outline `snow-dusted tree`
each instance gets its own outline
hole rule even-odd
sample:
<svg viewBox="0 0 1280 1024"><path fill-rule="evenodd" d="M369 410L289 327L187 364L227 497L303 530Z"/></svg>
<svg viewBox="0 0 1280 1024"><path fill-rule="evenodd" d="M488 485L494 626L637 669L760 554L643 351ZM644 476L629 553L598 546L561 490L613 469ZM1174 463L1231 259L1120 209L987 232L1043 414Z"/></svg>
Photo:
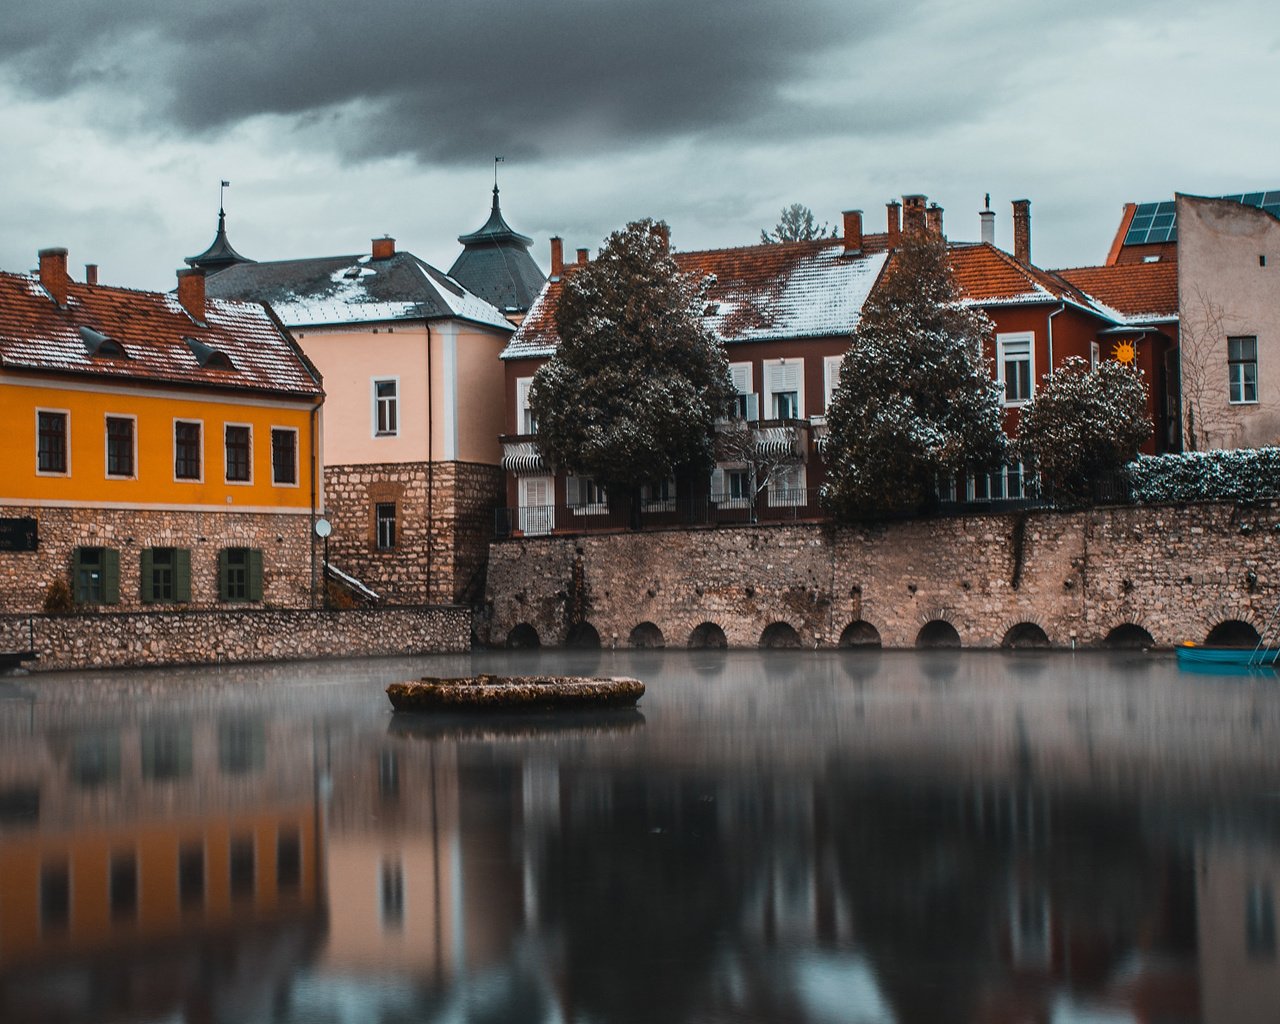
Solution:
<svg viewBox="0 0 1280 1024"><path fill-rule="evenodd" d="M632 223L609 236L596 259L566 277L556 313L560 343L555 355L534 374L528 404L538 420L538 445L549 462L602 484L616 509L629 499L634 510L641 486L681 476L706 476L714 462L714 424L735 394L722 347L702 322L707 283L681 273L669 251L666 225L648 219Z"/></svg>
<svg viewBox="0 0 1280 1024"><path fill-rule="evenodd" d="M1147 391L1142 371L1108 359L1091 370L1087 361L1075 356L1065 359L1059 369L1045 379L1031 402L1021 410L1016 448L1023 461L1035 462L1044 492L1060 502L1077 503L1090 501L1099 482L1118 472L1123 465L1135 458L1141 445L1152 435L1152 424L1147 414Z"/></svg>
<svg viewBox="0 0 1280 1024"><path fill-rule="evenodd" d="M886 275L867 300L840 369L840 378L827 414L829 433L825 453L829 469L822 500L835 516L847 519L909 514L926 507L940 479L969 470L989 469L999 464L1005 451L999 389L982 361L982 345L994 329L986 315L960 303L943 240L922 232L906 236Z"/></svg>
<svg viewBox="0 0 1280 1024"><path fill-rule="evenodd" d="M835 237L835 233L826 222L819 226L812 211L806 205L794 203L780 210L780 218L772 232L761 230L761 242L766 244L786 242L803 241Z"/></svg>

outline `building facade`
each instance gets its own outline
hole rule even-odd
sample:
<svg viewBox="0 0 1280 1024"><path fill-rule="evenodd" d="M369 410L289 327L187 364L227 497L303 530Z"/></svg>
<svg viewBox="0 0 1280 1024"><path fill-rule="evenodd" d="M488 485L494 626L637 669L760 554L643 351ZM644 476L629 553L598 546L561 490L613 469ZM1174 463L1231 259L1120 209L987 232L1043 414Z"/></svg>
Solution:
<svg viewBox="0 0 1280 1024"><path fill-rule="evenodd" d="M25 614L45 610L114 611L209 609L236 606L311 607L318 593L312 524L323 499L318 448L323 397L320 376L278 322L262 306L207 298L202 270L180 270L176 296L71 281L65 248L41 250L38 275L0 273L0 430L4 438L0 508L0 612Z"/></svg>

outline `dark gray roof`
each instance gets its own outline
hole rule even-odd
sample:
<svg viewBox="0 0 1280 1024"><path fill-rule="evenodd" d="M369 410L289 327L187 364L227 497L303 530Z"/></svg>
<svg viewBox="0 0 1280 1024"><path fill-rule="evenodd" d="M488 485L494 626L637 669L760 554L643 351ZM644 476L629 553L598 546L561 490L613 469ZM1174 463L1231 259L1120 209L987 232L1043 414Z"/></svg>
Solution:
<svg viewBox="0 0 1280 1024"><path fill-rule="evenodd" d="M470 290L504 311L515 312L527 311L546 279L528 251L533 239L516 232L505 222L500 209L498 189L495 185L490 216L484 225L476 231L457 238L464 248L449 271L450 276L461 282Z"/></svg>
<svg viewBox="0 0 1280 1024"><path fill-rule="evenodd" d="M385 259L373 259L369 254L337 256L232 265L208 278L206 288L210 296L254 301L269 304L283 323L290 327L395 320L458 318L508 330L512 327L498 309L409 252L397 252Z"/></svg>
<svg viewBox="0 0 1280 1024"><path fill-rule="evenodd" d="M214 241L205 251L195 256L185 258L184 262L193 267L205 270L207 274L212 274L235 264L250 263L255 261L242 256L231 246L227 237L225 225L225 211L220 209L217 229Z"/></svg>

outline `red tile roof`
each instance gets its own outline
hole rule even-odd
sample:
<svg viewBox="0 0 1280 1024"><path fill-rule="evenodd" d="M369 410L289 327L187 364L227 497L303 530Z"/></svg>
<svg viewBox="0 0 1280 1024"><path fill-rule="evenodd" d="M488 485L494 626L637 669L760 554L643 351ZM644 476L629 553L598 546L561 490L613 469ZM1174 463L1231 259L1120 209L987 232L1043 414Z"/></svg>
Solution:
<svg viewBox="0 0 1280 1024"><path fill-rule="evenodd" d="M66 307L60 309L35 276L0 272L0 369L61 373L162 384L275 393L290 396L315 396L323 394L318 375L297 346L262 305L208 298L204 323L195 321L173 295L70 282ZM90 355L81 327L109 337L123 348L125 356ZM186 338L226 354L232 369L201 365Z"/></svg>
<svg viewBox="0 0 1280 1024"><path fill-rule="evenodd" d="M1178 315L1177 263L1163 262L1122 264L1064 269L1057 273L1100 302L1121 314L1127 322L1172 318Z"/></svg>
<svg viewBox="0 0 1280 1024"><path fill-rule="evenodd" d="M1059 276L1018 260L1012 255L986 242L973 244L958 244L950 247L949 253L956 281L963 297L979 304L1012 304L1069 301L1087 308L1091 307L1088 297L1076 287Z"/></svg>

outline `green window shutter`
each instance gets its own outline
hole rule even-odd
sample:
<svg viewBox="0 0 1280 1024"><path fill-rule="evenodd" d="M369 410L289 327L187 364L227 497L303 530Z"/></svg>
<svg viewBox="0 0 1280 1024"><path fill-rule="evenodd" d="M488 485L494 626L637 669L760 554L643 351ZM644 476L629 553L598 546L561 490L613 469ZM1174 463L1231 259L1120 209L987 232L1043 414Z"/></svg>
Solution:
<svg viewBox="0 0 1280 1024"><path fill-rule="evenodd" d="M263 597L263 564L262 551L258 549L248 549L248 601L261 601Z"/></svg>
<svg viewBox="0 0 1280 1024"><path fill-rule="evenodd" d="M218 572L219 600L226 601L230 600L229 585L228 553L226 549L220 549L218 556Z"/></svg>
<svg viewBox="0 0 1280 1024"><path fill-rule="evenodd" d="M190 602L191 596L190 549L174 549L173 558L173 584L174 600L178 602Z"/></svg>
<svg viewBox="0 0 1280 1024"><path fill-rule="evenodd" d="M83 547L75 547L72 553L71 576L71 586L73 601L77 604L86 603L87 597L81 584L81 572L83 565Z"/></svg>
<svg viewBox="0 0 1280 1024"><path fill-rule="evenodd" d="M155 602L153 565L154 565L152 548L146 548L141 551L140 564L141 596L143 603L151 603Z"/></svg>
<svg viewBox="0 0 1280 1024"><path fill-rule="evenodd" d="M119 553L117 549L103 548L102 555L103 603L111 605L119 604L119 585L120 581L119 562Z"/></svg>

